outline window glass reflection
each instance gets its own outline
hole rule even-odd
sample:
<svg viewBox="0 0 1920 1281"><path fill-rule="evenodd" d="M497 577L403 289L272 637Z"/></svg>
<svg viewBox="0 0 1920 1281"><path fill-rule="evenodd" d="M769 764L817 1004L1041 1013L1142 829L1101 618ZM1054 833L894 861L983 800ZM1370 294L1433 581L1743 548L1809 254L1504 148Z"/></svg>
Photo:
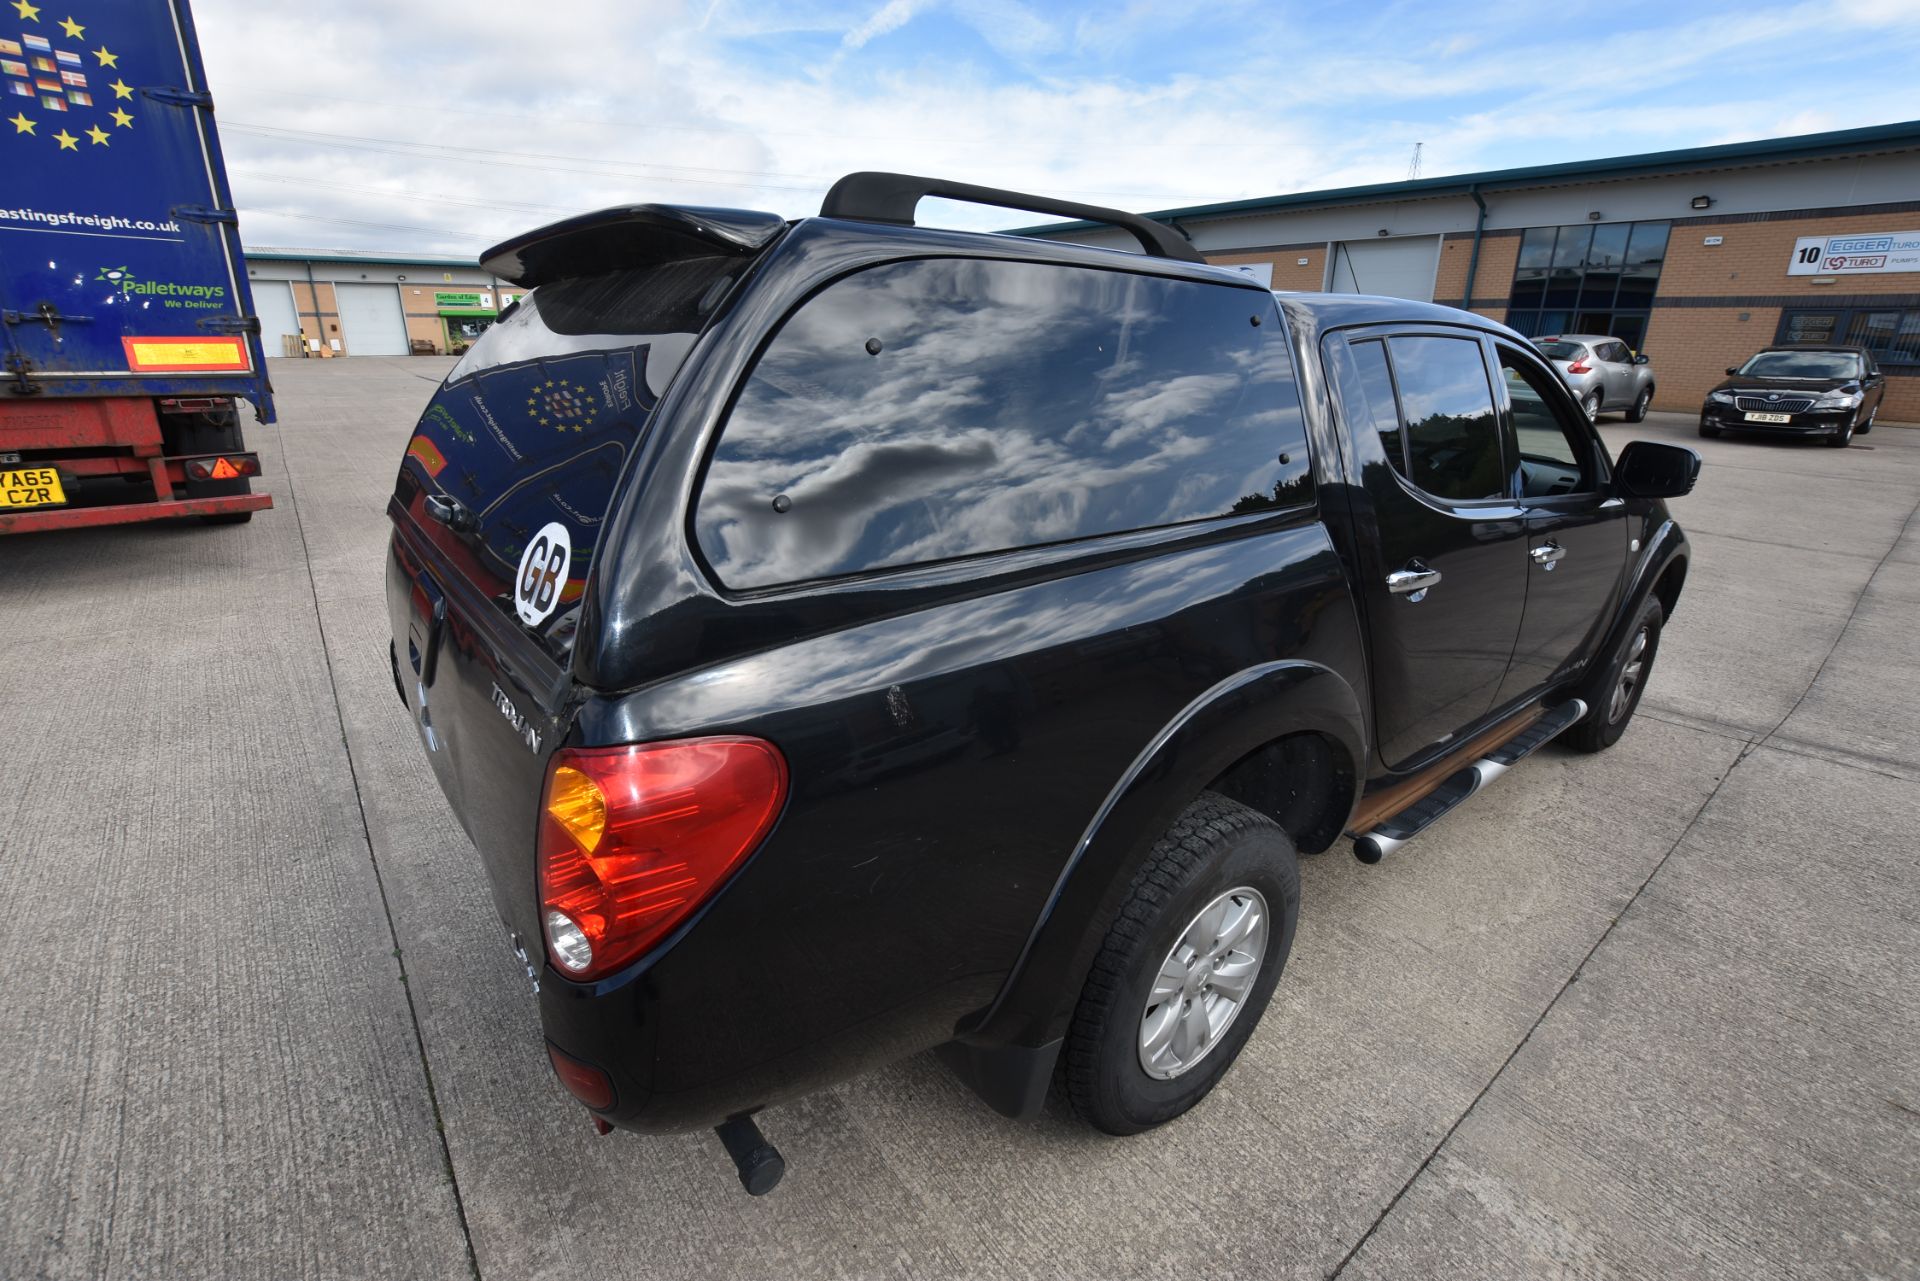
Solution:
<svg viewBox="0 0 1920 1281"><path fill-rule="evenodd" d="M1285 340L1271 296L1259 292L1108 271L977 260L923 260L868 268L830 286L788 318L745 383L714 452L696 509L698 545L724 581L735 587L764 586L1285 506L1310 494L1304 431Z"/></svg>
<svg viewBox="0 0 1920 1281"><path fill-rule="evenodd" d="M1405 427L1412 483L1432 495L1457 501L1503 497L1505 485L1493 399L1479 345L1472 340L1424 336L1395 336L1388 340Z"/></svg>

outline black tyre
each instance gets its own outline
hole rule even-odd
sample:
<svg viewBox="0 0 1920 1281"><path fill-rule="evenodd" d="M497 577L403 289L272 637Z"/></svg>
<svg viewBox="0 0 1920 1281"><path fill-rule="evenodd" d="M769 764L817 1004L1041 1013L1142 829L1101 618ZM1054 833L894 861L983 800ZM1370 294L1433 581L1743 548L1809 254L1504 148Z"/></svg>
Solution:
<svg viewBox="0 0 1920 1281"><path fill-rule="evenodd" d="M1074 1110L1094 1127L1113 1135L1134 1134L1170 1121L1198 1104L1228 1071L1259 1021L1290 953L1298 918L1300 893L1297 853L1286 833L1267 816L1210 791L1184 809L1139 869L1094 961L1066 1038L1061 1070Z"/></svg>
<svg viewBox="0 0 1920 1281"><path fill-rule="evenodd" d="M1721 434L1721 428L1703 421L1699 424L1699 435L1704 438L1718 438Z"/></svg>
<svg viewBox="0 0 1920 1281"><path fill-rule="evenodd" d="M1626 415L1626 422L1637 423L1644 421L1649 411L1652 393L1652 387L1642 389Z"/></svg>
<svg viewBox="0 0 1920 1281"><path fill-rule="evenodd" d="M1850 446L1855 432L1855 423L1849 418L1838 431L1824 438L1824 443L1830 447L1837 448L1845 448Z"/></svg>
<svg viewBox="0 0 1920 1281"><path fill-rule="evenodd" d="M1877 417L1877 406L1873 413L1869 414L1865 421L1861 422L1856 426L1855 430L1857 434L1866 434L1870 433L1873 427L1875 417Z"/></svg>
<svg viewBox="0 0 1920 1281"><path fill-rule="evenodd" d="M1602 410L1602 397L1600 391L1596 389L1588 394L1581 402L1581 406L1590 422L1597 422Z"/></svg>
<svg viewBox="0 0 1920 1281"><path fill-rule="evenodd" d="M1622 736L1640 701L1655 658L1664 621L1664 608L1657 597L1649 597L1638 612L1634 623L1602 669L1596 671L1580 692L1589 707L1588 715L1561 736L1561 741L1582 752L1596 752L1612 746Z"/></svg>

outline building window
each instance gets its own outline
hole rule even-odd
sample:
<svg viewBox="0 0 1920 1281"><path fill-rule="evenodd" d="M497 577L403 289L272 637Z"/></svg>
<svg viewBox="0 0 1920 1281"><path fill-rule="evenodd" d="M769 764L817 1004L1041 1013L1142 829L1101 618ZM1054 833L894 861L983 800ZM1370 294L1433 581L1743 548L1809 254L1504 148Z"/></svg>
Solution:
<svg viewBox="0 0 1920 1281"><path fill-rule="evenodd" d="M1775 341L1784 343L1831 344L1865 347L1884 366L1920 368L1920 308L1878 307L1787 311L1783 313Z"/></svg>
<svg viewBox="0 0 1920 1281"><path fill-rule="evenodd" d="M1529 228L1523 233L1506 322L1525 336L1576 332L1617 337L1637 352L1642 344L1667 245L1670 223L1660 221Z"/></svg>

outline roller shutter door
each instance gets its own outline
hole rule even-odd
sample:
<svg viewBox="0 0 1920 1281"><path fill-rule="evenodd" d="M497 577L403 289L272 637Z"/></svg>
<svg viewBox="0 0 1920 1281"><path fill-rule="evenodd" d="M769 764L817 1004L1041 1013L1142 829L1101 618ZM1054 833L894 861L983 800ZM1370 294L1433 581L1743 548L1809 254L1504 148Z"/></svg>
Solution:
<svg viewBox="0 0 1920 1281"><path fill-rule="evenodd" d="M300 335L300 327L289 285L285 281L250 281L256 317L259 318L262 343L266 355L271 359L285 354L282 335Z"/></svg>
<svg viewBox="0 0 1920 1281"><path fill-rule="evenodd" d="M398 287L394 285L356 284L336 284L336 293L339 318L346 354L354 356L379 355L407 355L409 350Z"/></svg>
<svg viewBox="0 0 1920 1281"><path fill-rule="evenodd" d="M1441 238L1434 236L1411 236L1336 243L1330 291L1400 297L1422 301L1432 301Z"/></svg>

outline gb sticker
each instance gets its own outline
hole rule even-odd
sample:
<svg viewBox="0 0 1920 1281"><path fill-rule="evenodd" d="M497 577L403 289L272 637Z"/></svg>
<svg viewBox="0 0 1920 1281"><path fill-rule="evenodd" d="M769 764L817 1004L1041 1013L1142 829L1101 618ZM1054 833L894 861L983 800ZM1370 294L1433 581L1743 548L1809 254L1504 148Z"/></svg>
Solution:
<svg viewBox="0 0 1920 1281"><path fill-rule="evenodd" d="M552 521L541 529L523 552L516 580L515 607L519 618L529 626L537 625L553 613L559 603L562 589L566 583L571 559L570 536L566 525Z"/></svg>

